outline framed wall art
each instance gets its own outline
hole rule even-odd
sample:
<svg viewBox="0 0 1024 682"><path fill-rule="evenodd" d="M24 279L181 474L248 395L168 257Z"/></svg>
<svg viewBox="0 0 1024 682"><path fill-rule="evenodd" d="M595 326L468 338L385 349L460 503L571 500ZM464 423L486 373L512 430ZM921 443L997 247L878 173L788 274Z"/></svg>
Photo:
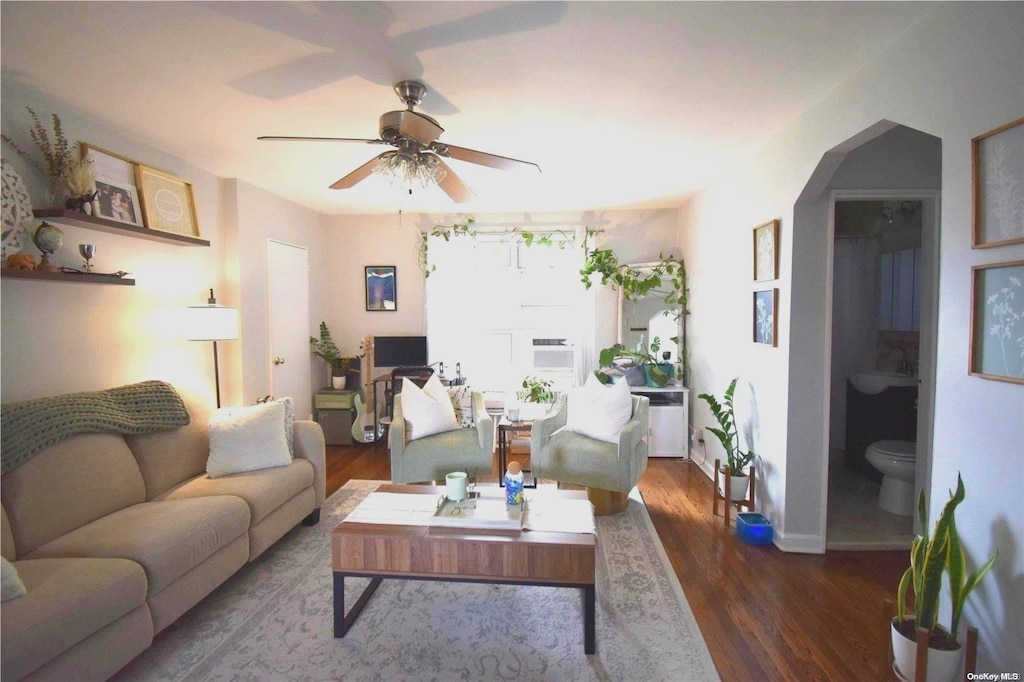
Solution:
<svg viewBox="0 0 1024 682"><path fill-rule="evenodd" d="M975 266L972 270L972 292L971 341L969 359L969 374L985 378L1024 384L1024 260Z"/></svg>
<svg viewBox="0 0 1024 682"><path fill-rule="evenodd" d="M778 276L778 255L777 248L778 244L779 220L774 220L753 228L754 266L754 281L775 280Z"/></svg>
<svg viewBox="0 0 1024 682"><path fill-rule="evenodd" d="M188 181L156 169L141 164L136 167L136 179L140 194L142 209L146 227L153 230L192 237L201 237L196 212L192 185Z"/></svg>
<svg viewBox="0 0 1024 682"><path fill-rule="evenodd" d="M774 288L769 290L755 291L753 295L753 343L777 347L777 314L779 289Z"/></svg>
<svg viewBox="0 0 1024 682"><path fill-rule="evenodd" d="M365 287L366 311L397 311L397 299L396 266L365 266Z"/></svg>
<svg viewBox="0 0 1024 682"><path fill-rule="evenodd" d="M134 161L83 142L81 146L81 157L91 160L96 171L96 185L99 208L98 216L136 226L144 226L143 217L136 185L136 169L138 165Z"/></svg>
<svg viewBox="0 0 1024 682"><path fill-rule="evenodd" d="M973 190L972 223L973 248L984 248L1024 243L1024 117L972 139L972 176Z"/></svg>

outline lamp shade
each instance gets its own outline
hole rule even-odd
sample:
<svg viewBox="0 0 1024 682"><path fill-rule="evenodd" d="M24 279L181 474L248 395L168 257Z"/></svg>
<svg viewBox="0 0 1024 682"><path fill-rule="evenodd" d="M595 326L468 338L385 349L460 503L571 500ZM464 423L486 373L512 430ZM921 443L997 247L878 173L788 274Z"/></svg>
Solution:
<svg viewBox="0 0 1024 682"><path fill-rule="evenodd" d="M205 341L232 340L238 338L239 316L237 308L214 305L207 305L203 306L192 306L187 309L185 323L188 340Z"/></svg>

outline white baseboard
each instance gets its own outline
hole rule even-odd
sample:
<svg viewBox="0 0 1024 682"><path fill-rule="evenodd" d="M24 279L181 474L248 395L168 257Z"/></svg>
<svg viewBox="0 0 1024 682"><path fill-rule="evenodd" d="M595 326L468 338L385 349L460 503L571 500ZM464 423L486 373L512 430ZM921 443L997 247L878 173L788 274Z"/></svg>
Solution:
<svg viewBox="0 0 1024 682"><path fill-rule="evenodd" d="M773 542L781 551L793 553L821 554L825 554L825 544L824 539L817 535L793 534L779 533L776 529Z"/></svg>

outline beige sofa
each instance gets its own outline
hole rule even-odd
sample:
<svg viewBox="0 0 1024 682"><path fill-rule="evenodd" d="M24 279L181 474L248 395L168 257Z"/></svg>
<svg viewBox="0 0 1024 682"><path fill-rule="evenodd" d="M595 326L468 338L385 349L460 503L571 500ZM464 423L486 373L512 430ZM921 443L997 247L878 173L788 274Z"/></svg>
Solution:
<svg viewBox="0 0 1024 682"><path fill-rule="evenodd" d="M2 676L4 680L99 680L109 677L150 645L156 635L303 520L308 526L317 523L325 492L325 446L322 432L315 422L295 421L293 433L294 458L290 465L215 478L206 476L208 412L189 404L190 424L176 429L133 436L98 433L80 434L49 447L0 478L2 513L2 555L15 566L28 593L2 604Z"/></svg>

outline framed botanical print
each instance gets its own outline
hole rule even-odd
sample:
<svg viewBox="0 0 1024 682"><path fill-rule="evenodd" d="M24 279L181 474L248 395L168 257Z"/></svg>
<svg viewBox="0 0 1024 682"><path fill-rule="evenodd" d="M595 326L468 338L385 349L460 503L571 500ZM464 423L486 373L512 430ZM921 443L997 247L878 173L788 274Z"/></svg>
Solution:
<svg viewBox="0 0 1024 682"><path fill-rule="evenodd" d="M754 261L754 281L763 281L777 279L778 275L778 248L779 220L774 220L754 228L753 233Z"/></svg>
<svg viewBox="0 0 1024 682"><path fill-rule="evenodd" d="M969 374L985 378L1024 384L1024 260L976 266L972 267L972 294L971 339L969 362Z"/></svg>
<svg viewBox="0 0 1024 682"><path fill-rule="evenodd" d="M755 291L753 295L753 343L773 346L777 346L777 313L779 289L774 288L769 290Z"/></svg>
<svg viewBox="0 0 1024 682"><path fill-rule="evenodd" d="M972 139L972 175L973 189L972 222L973 248L984 248L1024 243L1024 118L1021 118Z"/></svg>
<svg viewBox="0 0 1024 682"><path fill-rule="evenodd" d="M396 266L364 266L366 307L366 311L397 311Z"/></svg>

